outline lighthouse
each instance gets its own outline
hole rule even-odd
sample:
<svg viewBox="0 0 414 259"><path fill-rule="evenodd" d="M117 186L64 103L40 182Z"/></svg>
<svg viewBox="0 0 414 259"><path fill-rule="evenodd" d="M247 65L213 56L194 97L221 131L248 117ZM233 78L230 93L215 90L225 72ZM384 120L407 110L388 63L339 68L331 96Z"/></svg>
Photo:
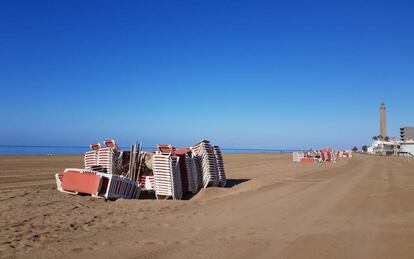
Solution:
<svg viewBox="0 0 414 259"><path fill-rule="evenodd" d="M387 137L386 122L386 110L385 105L383 102L380 107L380 137L381 135L383 140L384 139Z"/></svg>

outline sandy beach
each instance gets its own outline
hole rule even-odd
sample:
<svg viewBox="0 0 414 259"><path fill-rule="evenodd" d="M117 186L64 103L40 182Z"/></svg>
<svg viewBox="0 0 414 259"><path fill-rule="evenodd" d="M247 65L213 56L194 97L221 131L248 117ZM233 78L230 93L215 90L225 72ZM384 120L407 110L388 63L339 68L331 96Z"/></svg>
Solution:
<svg viewBox="0 0 414 259"><path fill-rule="evenodd" d="M412 258L414 254L414 160L392 157L380 157L357 155L351 159L340 159L335 165L291 163L291 154L230 154L224 156L229 182L228 188L207 188L189 200L180 201L166 200L120 200L113 202L59 193L55 188L53 174L69 167L82 167L82 156L0 156L0 258L6 258L142 258L152 257L161 258L391 258Z"/></svg>

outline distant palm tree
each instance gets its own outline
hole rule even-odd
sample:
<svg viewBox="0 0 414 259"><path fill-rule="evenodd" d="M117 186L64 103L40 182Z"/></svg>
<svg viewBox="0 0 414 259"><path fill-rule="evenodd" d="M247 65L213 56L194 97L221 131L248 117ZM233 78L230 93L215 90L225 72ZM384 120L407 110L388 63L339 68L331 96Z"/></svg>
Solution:
<svg viewBox="0 0 414 259"><path fill-rule="evenodd" d="M376 140L374 141L378 140L378 137L377 136L373 136L372 139L372 140Z"/></svg>
<svg viewBox="0 0 414 259"><path fill-rule="evenodd" d="M383 139L388 142L389 140L390 142L390 138L388 136Z"/></svg>

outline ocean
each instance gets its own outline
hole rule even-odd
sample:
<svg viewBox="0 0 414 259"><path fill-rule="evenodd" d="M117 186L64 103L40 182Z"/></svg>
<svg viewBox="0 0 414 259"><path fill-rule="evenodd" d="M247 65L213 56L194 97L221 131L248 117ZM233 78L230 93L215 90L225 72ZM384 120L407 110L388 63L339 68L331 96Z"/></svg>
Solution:
<svg viewBox="0 0 414 259"><path fill-rule="evenodd" d="M82 154L91 149L89 147L71 146L30 146L8 145L0 145L0 155L59 155L78 154ZM234 153L238 154L239 153L288 153L301 150L283 149L248 149L226 148L221 148L222 152L227 154ZM144 147L143 150L148 151L154 151L156 148ZM129 150L129 147L120 147L124 150Z"/></svg>

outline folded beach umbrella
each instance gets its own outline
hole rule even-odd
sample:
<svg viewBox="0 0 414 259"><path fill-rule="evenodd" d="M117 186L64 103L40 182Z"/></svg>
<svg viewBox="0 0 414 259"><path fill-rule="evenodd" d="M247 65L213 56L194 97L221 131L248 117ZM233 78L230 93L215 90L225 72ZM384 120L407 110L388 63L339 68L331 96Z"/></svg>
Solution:
<svg viewBox="0 0 414 259"><path fill-rule="evenodd" d="M152 160L153 166L153 170L155 186L155 194L157 199L170 197L174 199L180 200L182 197L181 182L181 178L179 164L179 158L170 154L159 154L154 155Z"/></svg>

